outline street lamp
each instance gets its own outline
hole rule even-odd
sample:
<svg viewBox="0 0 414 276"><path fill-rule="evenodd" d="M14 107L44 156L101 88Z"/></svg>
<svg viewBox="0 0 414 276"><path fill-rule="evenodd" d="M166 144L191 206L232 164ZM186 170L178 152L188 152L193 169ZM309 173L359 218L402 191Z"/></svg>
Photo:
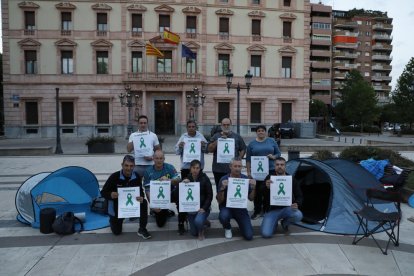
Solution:
<svg viewBox="0 0 414 276"><path fill-rule="evenodd" d="M123 93L119 94L120 102L121 102L121 106L124 106L128 108L128 119L127 134L126 139L128 139L133 129L132 125L131 112L131 108L140 106L140 95L137 94L133 95L130 90L132 90L131 89L130 85L126 84L125 87L125 94Z"/></svg>
<svg viewBox="0 0 414 276"><path fill-rule="evenodd" d="M250 74L250 70L248 70L246 75L245 76L245 86L241 87L239 83L238 82L237 86L232 86L233 72L232 74L230 69L229 69L227 74L226 75L226 82L228 91L229 93L231 88L236 88L237 92L237 133L240 134L240 90L242 89L246 89L248 94L251 86L251 82L253 75Z"/></svg>
<svg viewBox="0 0 414 276"><path fill-rule="evenodd" d="M194 113L197 114L197 111L198 107L203 105L205 101L206 97L202 92L200 95L199 89L196 87L194 87L192 93L187 95L186 97L187 105L194 108ZM190 118L192 117L190 114Z"/></svg>

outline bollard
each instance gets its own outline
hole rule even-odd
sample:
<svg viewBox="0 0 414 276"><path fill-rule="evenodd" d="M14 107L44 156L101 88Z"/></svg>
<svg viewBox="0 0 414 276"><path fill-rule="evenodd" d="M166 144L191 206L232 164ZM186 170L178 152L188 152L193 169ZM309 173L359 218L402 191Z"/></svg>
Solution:
<svg viewBox="0 0 414 276"><path fill-rule="evenodd" d="M354 138L352 138L352 145L354 142Z"/></svg>
<svg viewBox="0 0 414 276"><path fill-rule="evenodd" d="M345 136L345 144L347 142L347 138Z"/></svg>
<svg viewBox="0 0 414 276"><path fill-rule="evenodd" d="M362 138L360 138L360 144L362 144Z"/></svg>

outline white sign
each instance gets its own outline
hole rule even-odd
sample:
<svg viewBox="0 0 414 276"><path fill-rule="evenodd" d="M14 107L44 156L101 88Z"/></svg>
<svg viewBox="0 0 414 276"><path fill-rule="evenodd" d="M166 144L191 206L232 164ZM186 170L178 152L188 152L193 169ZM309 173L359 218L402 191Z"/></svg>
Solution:
<svg viewBox="0 0 414 276"><path fill-rule="evenodd" d="M263 181L269 173L269 160L267 156L251 156L251 174L254 179L261 181Z"/></svg>
<svg viewBox="0 0 414 276"><path fill-rule="evenodd" d="M200 182L191 182L187 183L181 182L183 183L179 183L179 208L180 212L197 212L200 208Z"/></svg>
<svg viewBox="0 0 414 276"><path fill-rule="evenodd" d="M270 186L270 205L281 206L291 206L292 204L292 176L271 176L271 180L272 182Z"/></svg>
<svg viewBox="0 0 414 276"><path fill-rule="evenodd" d="M201 139L197 138L184 138L183 158L183 162L187 163L192 161L196 159L197 160L201 160Z"/></svg>
<svg viewBox="0 0 414 276"><path fill-rule="evenodd" d="M140 217L140 202L135 199L140 196L140 188L138 187L129 187L127 188L119 188L117 189L118 195L118 218L123 218Z"/></svg>
<svg viewBox="0 0 414 276"><path fill-rule="evenodd" d="M249 185L249 179L233 178L228 178L227 198L226 203L226 207L231 208L247 208L248 195Z"/></svg>
<svg viewBox="0 0 414 276"><path fill-rule="evenodd" d="M150 208L152 208L169 209L170 205L171 185L170 179L165 181L150 181Z"/></svg>
<svg viewBox="0 0 414 276"><path fill-rule="evenodd" d="M134 151L135 157L139 157L152 156L153 154L153 148L151 136L146 132L144 133L138 133L133 137Z"/></svg>
<svg viewBox="0 0 414 276"><path fill-rule="evenodd" d="M231 138L218 138L217 151L217 163L230 163L231 159L235 157L235 139Z"/></svg>

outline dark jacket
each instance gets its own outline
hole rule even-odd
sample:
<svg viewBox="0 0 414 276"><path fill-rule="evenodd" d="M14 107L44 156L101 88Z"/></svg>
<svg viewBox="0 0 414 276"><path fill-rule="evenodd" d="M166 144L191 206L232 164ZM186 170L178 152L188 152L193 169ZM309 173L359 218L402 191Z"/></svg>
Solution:
<svg viewBox="0 0 414 276"><path fill-rule="evenodd" d="M122 170L112 173L104 185L101 191L101 195L108 200L108 213L117 217L118 205L118 199L111 199L111 192L117 192L117 188L134 187L140 187L140 195L144 197L144 191L142 187L141 179L134 171L130 178L124 177Z"/></svg>
<svg viewBox="0 0 414 276"><path fill-rule="evenodd" d="M298 183L294 177L292 177L292 203L297 203L299 209L301 207L303 200L303 196L302 192ZM279 209L285 208L287 206L270 206L270 210ZM265 181L269 180L271 175L276 175L276 173L272 173L265 178ZM268 194L268 199L270 203L270 191L266 194ZM286 173L286 175L290 175L288 174Z"/></svg>
<svg viewBox="0 0 414 276"><path fill-rule="evenodd" d="M211 183L209 178L204 172L200 172L199 176L197 179L193 179L191 172L187 177L190 181L191 182L200 182L200 208L204 209L206 212L210 208L213 197L213 192Z"/></svg>

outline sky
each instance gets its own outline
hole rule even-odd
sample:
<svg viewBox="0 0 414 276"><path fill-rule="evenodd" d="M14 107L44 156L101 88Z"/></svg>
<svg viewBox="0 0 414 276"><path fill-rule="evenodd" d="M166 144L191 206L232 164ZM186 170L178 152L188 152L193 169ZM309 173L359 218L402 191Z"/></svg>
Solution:
<svg viewBox="0 0 414 276"><path fill-rule="evenodd" d="M392 56L393 57L391 74L392 78L392 82L391 84L394 90L398 78L401 74L408 63L411 57L414 57L414 34L409 32L410 28L414 28L414 0L309 0L313 3L323 2L323 4L332 6L336 10L349 10L355 8L369 10L378 10L383 12L387 12L389 17L393 18L393 39L392 43L393 47ZM2 41L0 38L0 52L3 52L2 45ZM2 37L2 31L0 25L0 37ZM1 15L1 6L0 8L0 17Z"/></svg>
<svg viewBox="0 0 414 276"><path fill-rule="evenodd" d="M392 88L393 90L399 77L408 63L410 58L414 57L414 34L410 32L414 32L414 0L319 0L311 0L311 3L315 3L322 2L322 4L332 6L334 10L350 10L354 8L369 10L378 10L387 13L389 17L393 18L393 31L392 33L393 39L392 43L393 47L392 55L393 59L391 64L392 68L391 74L392 78Z"/></svg>

